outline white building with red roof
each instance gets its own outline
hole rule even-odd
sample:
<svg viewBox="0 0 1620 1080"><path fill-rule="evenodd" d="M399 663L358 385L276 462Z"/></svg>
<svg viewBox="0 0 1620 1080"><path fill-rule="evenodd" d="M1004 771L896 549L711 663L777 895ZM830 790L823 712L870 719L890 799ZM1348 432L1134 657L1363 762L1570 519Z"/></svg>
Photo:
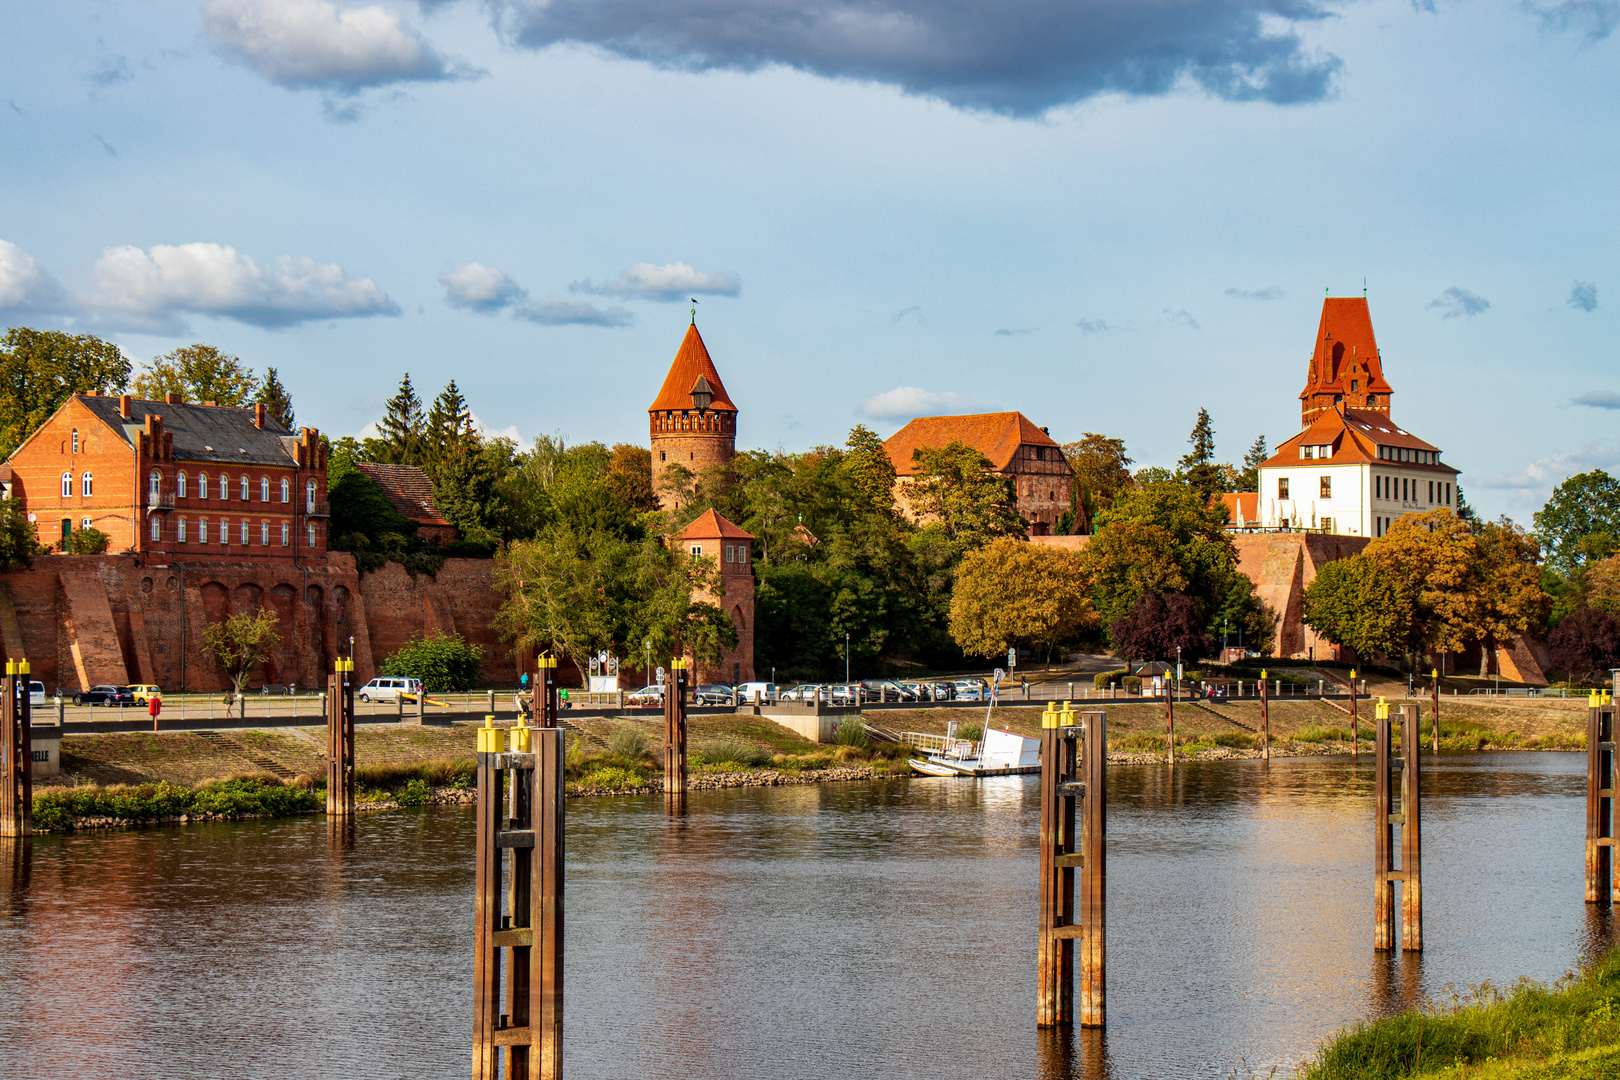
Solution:
<svg viewBox="0 0 1620 1080"><path fill-rule="evenodd" d="M1277 447L1276 452L1259 466L1259 491L1241 515L1234 515L1233 526L1283 531L1312 531L1368 538L1380 536L1402 515L1456 507L1458 470L1441 461L1441 449L1400 427L1391 417L1391 389L1384 377L1365 298L1327 298L1301 406L1303 430Z"/></svg>

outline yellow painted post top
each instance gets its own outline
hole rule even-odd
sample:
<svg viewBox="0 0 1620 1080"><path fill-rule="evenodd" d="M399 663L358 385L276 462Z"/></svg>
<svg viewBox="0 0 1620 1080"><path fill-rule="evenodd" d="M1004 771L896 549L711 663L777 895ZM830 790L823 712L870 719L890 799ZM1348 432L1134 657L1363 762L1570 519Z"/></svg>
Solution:
<svg viewBox="0 0 1620 1080"><path fill-rule="evenodd" d="M544 669L557 667L557 658L548 654L537 657L537 667Z"/></svg>
<svg viewBox="0 0 1620 1080"><path fill-rule="evenodd" d="M1266 680L1267 676L1267 670L1262 668L1261 677L1262 681Z"/></svg>
<svg viewBox="0 0 1620 1080"><path fill-rule="evenodd" d="M7 676L11 676L17 674L17 664L15 660L9 659L6 662L6 667L5 672Z"/></svg>
<svg viewBox="0 0 1620 1080"><path fill-rule="evenodd" d="M1354 680L1357 676L1356 669L1352 668L1349 673L1351 680Z"/></svg>
<svg viewBox="0 0 1620 1080"><path fill-rule="evenodd" d="M29 662L26 658L19 661L19 674L26 675L30 673L30 666Z"/></svg>
<svg viewBox="0 0 1620 1080"><path fill-rule="evenodd" d="M1589 690L1588 697L1588 703L1589 707L1598 707L1600 703L1599 691L1595 690Z"/></svg>
<svg viewBox="0 0 1620 1080"><path fill-rule="evenodd" d="M530 753L532 748L532 729L525 725L522 715L520 714L515 727L509 730L509 749L515 753Z"/></svg>
<svg viewBox="0 0 1620 1080"><path fill-rule="evenodd" d="M477 753L501 753L503 732L493 727L494 715L486 715L483 726L477 730L476 749Z"/></svg>
<svg viewBox="0 0 1620 1080"><path fill-rule="evenodd" d="M334 661L334 672L339 674L354 671L354 663L351 659L339 658Z"/></svg>
<svg viewBox="0 0 1620 1080"><path fill-rule="evenodd" d="M1438 672L1437 668L1435 669L1431 669L1431 679L1438 679Z"/></svg>
<svg viewBox="0 0 1620 1080"><path fill-rule="evenodd" d="M1058 727L1060 714L1050 703L1042 712L1042 729L1052 729Z"/></svg>
<svg viewBox="0 0 1620 1080"><path fill-rule="evenodd" d="M1060 726L1074 726L1076 719L1076 715L1070 702L1066 701L1062 705L1060 716Z"/></svg>
<svg viewBox="0 0 1620 1080"><path fill-rule="evenodd" d="M1390 710L1387 701L1384 697L1380 697L1375 712L1376 719L1388 719L1390 715Z"/></svg>

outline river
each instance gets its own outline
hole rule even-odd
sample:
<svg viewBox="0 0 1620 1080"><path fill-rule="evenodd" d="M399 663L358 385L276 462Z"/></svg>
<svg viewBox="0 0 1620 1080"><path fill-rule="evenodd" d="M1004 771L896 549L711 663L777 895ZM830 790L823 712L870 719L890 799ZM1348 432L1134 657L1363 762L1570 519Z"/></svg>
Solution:
<svg viewBox="0 0 1620 1080"><path fill-rule="evenodd" d="M1214 762L1109 769L1108 1028L1103 1032L1038 1033L1034 1026L1037 778L927 779L692 793L684 817L668 818L658 798L571 799L568 809L565 1063L569 1079L875 1077L1143 1078L1286 1074L1340 1025L1481 980L1555 979L1610 940L1611 917L1582 903L1584 754L1460 753L1424 759L1425 952L1420 958L1372 952L1372 771L1368 757ZM320 818L164 827L0 843L0 1078L454 1078L469 1072L473 810L449 806L362 815L346 835Z"/></svg>

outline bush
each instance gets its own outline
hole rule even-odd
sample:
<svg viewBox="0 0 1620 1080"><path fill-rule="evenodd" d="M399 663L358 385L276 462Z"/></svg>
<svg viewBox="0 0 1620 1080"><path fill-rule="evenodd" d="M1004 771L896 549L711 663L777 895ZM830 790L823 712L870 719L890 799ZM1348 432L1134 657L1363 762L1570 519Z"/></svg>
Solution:
<svg viewBox="0 0 1620 1080"><path fill-rule="evenodd" d="M1141 693L1143 681L1139 676L1124 676L1121 681L1121 685L1127 692L1134 693Z"/></svg>
<svg viewBox="0 0 1620 1080"><path fill-rule="evenodd" d="M401 806L414 806L425 805L430 799L430 788L424 780L418 779L413 779L406 784L404 789L396 795L396 799Z"/></svg>
<svg viewBox="0 0 1620 1080"><path fill-rule="evenodd" d="M1291 737L1296 741L1314 743L1319 743L1327 741L1350 741L1350 735L1348 730L1335 727L1329 728L1323 728L1315 725L1311 725L1301 729Z"/></svg>
<svg viewBox="0 0 1620 1080"><path fill-rule="evenodd" d="M1117 682L1125 677L1128 672L1125 668L1096 674L1093 678L1094 689L1107 689L1111 683Z"/></svg>
<svg viewBox="0 0 1620 1080"><path fill-rule="evenodd" d="M958 739L976 742L982 739L984 735L983 725L975 721L967 721L958 725L957 734Z"/></svg>
<svg viewBox="0 0 1620 1080"><path fill-rule="evenodd" d="M840 722L836 730L835 740L838 745L864 748L869 744L870 740L865 728L864 720L860 716L852 714L844 717Z"/></svg>
<svg viewBox="0 0 1620 1080"><path fill-rule="evenodd" d="M639 787L645 783L645 779L637 771L611 766L605 766L596 769L582 778L579 785L583 787L612 790Z"/></svg>
<svg viewBox="0 0 1620 1080"><path fill-rule="evenodd" d="M611 755L629 762L639 761L647 751L648 741L644 733L629 724L620 724L614 730L608 739L608 747Z"/></svg>
<svg viewBox="0 0 1620 1080"><path fill-rule="evenodd" d="M74 817L106 817L129 821L147 821L189 815L207 815L234 818L251 815L280 816L320 809L324 798L312 791L282 784L280 780L270 775L249 775L210 782L193 789L165 782L104 788L88 787L41 793L34 798L35 826L42 830L66 829Z"/></svg>
<svg viewBox="0 0 1620 1080"><path fill-rule="evenodd" d="M110 545L110 535L94 528L72 531L64 542L64 551L71 554L84 555L93 555L105 553Z"/></svg>
<svg viewBox="0 0 1620 1080"><path fill-rule="evenodd" d="M695 756L698 763L712 765L733 764L745 767L763 766L769 762L770 754L755 745L735 736L724 736L701 743L697 748Z"/></svg>
<svg viewBox="0 0 1620 1080"><path fill-rule="evenodd" d="M435 629L424 635L415 636L407 644L384 660L381 669L382 676L419 678L430 693L472 689L478 679L483 653L481 646L470 645L458 634L451 634Z"/></svg>
<svg viewBox="0 0 1620 1080"><path fill-rule="evenodd" d="M1234 748L1245 749L1252 748L1254 741L1253 736L1232 732L1223 732L1213 736L1208 740L1212 745Z"/></svg>

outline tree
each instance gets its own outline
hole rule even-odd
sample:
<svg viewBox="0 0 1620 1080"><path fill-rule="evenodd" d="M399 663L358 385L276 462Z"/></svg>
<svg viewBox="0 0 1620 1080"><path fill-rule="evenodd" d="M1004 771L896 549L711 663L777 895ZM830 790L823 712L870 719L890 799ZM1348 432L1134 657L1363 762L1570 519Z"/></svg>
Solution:
<svg viewBox="0 0 1620 1080"><path fill-rule="evenodd" d="M377 459L388 463L420 465L421 444L423 433L423 421L422 402L415 392L408 371L403 376L396 394L386 401L384 415L378 423L380 441L386 449L386 455Z"/></svg>
<svg viewBox="0 0 1620 1080"><path fill-rule="evenodd" d="M293 430L295 415L291 398L279 379L278 368L268 367L253 401L264 405L267 415L289 431Z"/></svg>
<svg viewBox="0 0 1620 1080"><path fill-rule="evenodd" d="M1157 479L1128 488L1099 516L1097 533L1084 552L1093 580L1093 595L1103 626L1110 626L1133 608L1143 593L1181 593L1191 598L1201 625L1208 630L1225 604L1228 589L1237 570L1235 548L1225 529L1225 507L1211 507L1187 486L1168 479Z"/></svg>
<svg viewBox="0 0 1620 1080"><path fill-rule="evenodd" d="M63 549L65 553L80 555L96 555L105 553L110 545L110 536L102 531L92 527L75 530L63 538Z"/></svg>
<svg viewBox="0 0 1620 1080"><path fill-rule="evenodd" d="M1548 636L1549 674L1566 681L1599 685L1606 684L1611 668L1620 667L1620 617L1608 611L1584 608L1566 617Z"/></svg>
<svg viewBox="0 0 1620 1080"><path fill-rule="evenodd" d="M414 634L406 644L383 660L380 670L384 676L421 679L427 692L467 691L475 686L479 677L484 650L479 646L470 644L459 634L434 629L424 634Z"/></svg>
<svg viewBox="0 0 1620 1080"><path fill-rule="evenodd" d="M213 402L221 406L239 407L251 401L259 387L259 380L236 356L224 354L213 346L198 343L176 349L155 359L134 380L132 389L137 396L147 400L163 400L168 393L179 393L187 402L198 403Z"/></svg>
<svg viewBox="0 0 1620 1080"><path fill-rule="evenodd" d="M1363 661L1372 662L1378 655L1395 656L1407 646L1414 605L1398 581L1381 569L1378 563L1363 552L1325 564L1304 593L1304 621L1326 640L1355 652Z"/></svg>
<svg viewBox="0 0 1620 1080"><path fill-rule="evenodd" d="M1559 484L1543 508L1532 516L1536 533L1548 554L1548 563L1571 575L1620 549L1620 482L1601 469L1569 477Z"/></svg>
<svg viewBox="0 0 1620 1080"><path fill-rule="evenodd" d="M74 394L93 392L103 394L122 391L128 381L132 366L116 346L91 335L74 336L59 332L19 327L9 329L0 341L0 460L8 456Z"/></svg>
<svg viewBox="0 0 1620 1080"><path fill-rule="evenodd" d="M15 499L0 500L0 571L7 570L26 569L31 563L32 556L41 552L35 525L28 520L27 514L20 501Z"/></svg>
<svg viewBox="0 0 1620 1080"><path fill-rule="evenodd" d="M659 510L658 500L652 486L650 449L629 444L620 443L613 446L606 481L607 489L636 514Z"/></svg>
<svg viewBox="0 0 1620 1080"><path fill-rule="evenodd" d="M1478 553L1471 526L1446 508L1419 514L1409 514L1397 519L1383 536L1370 541L1364 552L1395 584L1411 605L1406 638L1400 650L1411 663L1425 651L1459 652L1468 639L1470 595L1478 589Z"/></svg>
<svg viewBox="0 0 1620 1080"><path fill-rule="evenodd" d="M896 470L882 441L874 432L862 425L858 425L850 431L845 447L843 466L849 475L852 491L866 507L885 513L893 513Z"/></svg>
<svg viewBox="0 0 1620 1080"><path fill-rule="evenodd" d="M1476 586L1470 595L1467 610L1467 627L1472 637L1482 644L1481 676L1488 674L1490 658L1498 647L1543 624L1551 607L1551 599L1543 589L1539 561L1539 547L1534 539L1505 517L1497 523L1479 523L1474 529L1477 558L1475 573Z"/></svg>
<svg viewBox="0 0 1620 1080"><path fill-rule="evenodd" d="M1076 515L1078 524L1093 523L1101 511L1112 505L1117 494L1134 483L1129 468L1134 462L1127 456L1124 441L1088 431L1079 442L1064 444L1062 450L1072 472L1076 489L1075 505L1084 512Z"/></svg>
<svg viewBox="0 0 1620 1080"><path fill-rule="evenodd" d="M1260 434L1243 457L1244 468L1240 473L1236 490L1256 493L1259 489L1259 467L1269 456L1265 435Z"/></svg>
<svg viewBox="0 0 1620 1080"><path fill-rule="evenodd" d="M1197 419L1188 439L1191 450L1178 461L1178 468L1186 482L1203 501L1208 502L1214 493L1220 489L1220 467L1214 463L1214 431L1211 419L1206 409L1200 408Z"/></svg>
<svg viewBox="0 0 1620 1080"><path fill-rule="evenodd" d="M1196 660L1213 654L1214 647L1210 637L1203 629L1193 599L1183 594L1146 592L1139 596L1128 612L1113 621L1108 628L1115 653L1123 659L1145 661L1178 659L1189 660Z"/></svg>
<svg viewBox="0 0 1620 1080"><path fill-rule="evenodd" d="M205 629L200 650L203 656L217 660L231 681L234 694L240 698L243 683L252 669L266 659L271 651L281 640L276 612L262 606L255 613L236 612L220 622L211 624Z"/></svg>
<svg viewBox="0 0 1620 1080"><path fill-rule="evenodd" d="M906 495L919 515L938 525L960 552L982 545L999 536L1022 536L1029 527L1017 512L1013 479L990 471L991 463L978 450L954 440L943 448L919 447L912 452L918 471L907 487Z"/></svg>
<svg viewBox="0 0 1620 1080"><path fill-rule="evenodd" d="M1620 615L1620 555L1613 555L1604 559L1591 563L1580 577L1580 592L1585 606Z"/></svg>
<svg viewBox="0 0 1620 1080"><path fill-rule="evenodd" d="M966 555L957 573L950 611L950 631L954 640L969 656L997 656L1015 644L1043 647L1049 664L1053 647L1071 639L1084 627L1097 621L1088 592L1090 584L1081 559L1076 554L1003 536Z"/></svg>

